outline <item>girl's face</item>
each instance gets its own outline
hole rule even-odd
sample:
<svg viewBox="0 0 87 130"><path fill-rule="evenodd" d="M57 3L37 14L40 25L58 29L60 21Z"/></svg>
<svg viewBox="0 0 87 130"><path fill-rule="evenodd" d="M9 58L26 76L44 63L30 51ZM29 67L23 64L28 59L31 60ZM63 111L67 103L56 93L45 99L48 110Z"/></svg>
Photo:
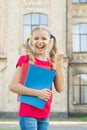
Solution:
<svg viewBox="0 0 87 130"><path fill-rule="evenodd" d="M32 44L36 55L41 55L45 56L47 49L47 48L50 43L50 34L45 30L35 30L32 35Z"/></svg>

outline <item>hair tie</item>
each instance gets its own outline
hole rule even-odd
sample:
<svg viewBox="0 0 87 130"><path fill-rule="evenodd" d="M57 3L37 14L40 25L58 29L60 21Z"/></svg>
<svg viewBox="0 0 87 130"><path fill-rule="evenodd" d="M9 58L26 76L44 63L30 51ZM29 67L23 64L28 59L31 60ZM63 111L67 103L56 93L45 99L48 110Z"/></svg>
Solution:
<svg viewBox="0 0 87 130"><path fill-rule="evenodd" d="M30 40L32 40L32 35L29 35L28 38Z"/></svg>
<svg viewBox="0 0 87 130"><path fill-rule="evenodd" d="M50 35L50 39L55 38L51 33Z"/></svg>

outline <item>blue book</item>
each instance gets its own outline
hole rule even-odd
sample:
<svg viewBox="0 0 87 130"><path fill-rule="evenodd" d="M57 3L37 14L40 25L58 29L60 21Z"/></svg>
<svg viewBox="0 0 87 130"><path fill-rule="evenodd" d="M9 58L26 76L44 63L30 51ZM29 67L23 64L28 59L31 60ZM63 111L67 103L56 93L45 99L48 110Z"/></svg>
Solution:
<svg viewBox="0 0 87 130"><path fill-rule="evenodd" d="M24 85L27 87L40 90L46 88L50 89L52 85L52 81L54 80L55 75L55 71L44 68L34 65L30 64L30 66L29 66L25 81ZM33 106L38 108L43 109L45 105L46 101L34 96L31 96L21 95L19 100L21 100L19 101Z"/></svg>

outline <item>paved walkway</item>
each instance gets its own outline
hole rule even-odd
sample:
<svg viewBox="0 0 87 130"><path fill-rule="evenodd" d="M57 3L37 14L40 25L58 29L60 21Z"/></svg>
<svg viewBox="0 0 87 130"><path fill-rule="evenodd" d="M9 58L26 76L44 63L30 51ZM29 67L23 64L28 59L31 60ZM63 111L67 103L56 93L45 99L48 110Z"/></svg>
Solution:
<svg viewBox="0 0 87 130"><path fill-rule="evenodd" d="M76 130L74 129L79 130L87 130L87 122L81 122L67 121L53 121L51 122L50 120L50 126L49 130L58 130L56 129L63 130ZM17 121L12 122L14 121L3 121L5 122L1 121L0 124L0 128L6 128L4 129L9 128L19 128L19 125Z"/></svg>

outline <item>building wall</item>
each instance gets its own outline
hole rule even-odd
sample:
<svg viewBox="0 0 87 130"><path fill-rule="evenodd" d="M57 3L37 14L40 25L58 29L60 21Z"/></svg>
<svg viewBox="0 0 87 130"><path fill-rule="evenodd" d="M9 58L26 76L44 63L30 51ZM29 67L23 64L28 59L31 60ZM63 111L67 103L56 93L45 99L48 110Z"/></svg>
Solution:
<svg viewBox="0 0 87 130"><path fill-rule="evenodd" d="M53 98L52 109L51 111L52 115L57 116L60 114L67 116L68 111L67 89L68 84L67 80L68 68L68 62L66 50L66 0L60 0L62 1L54 0L36 0L38 1L32 0L10 0L6 1L4 0L0 0L0 10L0 35L0 98L0 114L3 118L3 114L13 116L11 115L15 116L15 114L18 110L19 104L16 99L17 99L17 94L10 92L8 88L9 83L12 76L15 70L15 65L17 61L19 56L25 53L24 48L22 43L23 37L23 15L29 13L37 12L40 13L44 13L48 15L48 22L49 28L54 35L56 36L58 44L59 49L63 50L64 52L63 69L65 81L65 85L64 90L61 94L57 93L53 87ZM12 113L14 114L9 114Z"/></svg>
<svg viewBox="0 0 87 130"><path fill-rule="evenodd" d="M79 104L77 105L73 103L73 77L75 74L86 73L87 73L87 53L73 53L71 49L70 53L71 52L69 55L71 54L71 57L69 63L69 114L72 115L78 115L80 114L85 115L87 112L86 113L87 108L87 104L82 104L84 105ZM71 26L69 29L70 32L72 32L72 26L73 28L74 24L82 23L86 23L87 25L87 3L79 3L75 4L73 3L69 9L69 10L72 10L68 12L71 12L68 17L71 16L71 23L70 27ZM72 45L72 33L71 34L71 38L70 43L67 44L70 44ZM68 23L70 24L70 22ZM68 36L69 38L69 35Z"/></svg>

